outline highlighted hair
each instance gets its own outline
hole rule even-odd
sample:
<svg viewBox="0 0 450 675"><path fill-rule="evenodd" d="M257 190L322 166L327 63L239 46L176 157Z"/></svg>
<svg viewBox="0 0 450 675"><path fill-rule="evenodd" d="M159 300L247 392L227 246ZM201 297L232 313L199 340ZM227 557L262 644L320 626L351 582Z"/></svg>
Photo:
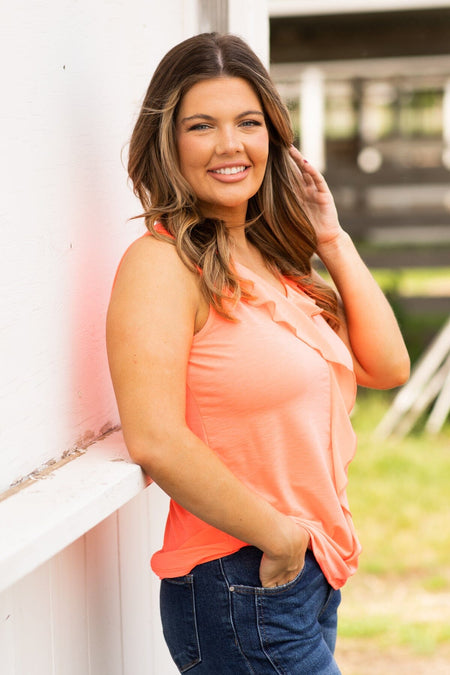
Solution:
<svg viewBox="0 0 450 675"><path fill-rule="evenodd" d="M244 41L235 36L206 33L190 38L171 49L161 61L152 78L130 140L128 170L135 194L140 199L147 229L159 239L165 239L175 246L180 257L191 270L201 272L201 289L207 301L223 316L232 319L232 306L241 299L251 299L251 289L237 275L232 266L227 229L222 221L206 218L202 215L196 196L179 170L175 128L178 110L184 94L199 81L220 77L237 77L245 79L256 93L264 110L269 136L269 156L264 179L259 191L249 200L246 218L248 239L259 249L269 267L297 283L303 291L314 299L331 325L336 328L339 323L336 293L311 277L311 259L317 248L317 240L314 228L302 206L302 189L298 171L289 154L293 136L289 114L262 63ZM170 236L158 231L157 223L161 223Z"/></svg>

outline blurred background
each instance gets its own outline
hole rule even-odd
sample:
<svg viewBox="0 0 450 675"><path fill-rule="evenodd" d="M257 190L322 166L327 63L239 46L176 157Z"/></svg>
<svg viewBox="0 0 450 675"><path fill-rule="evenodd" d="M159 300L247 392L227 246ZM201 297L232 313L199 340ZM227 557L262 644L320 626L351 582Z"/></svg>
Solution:
<svg viewBox="0 0 450 675"><path fill-rule="evenodd" d="M450 2L436 8L433 2L400 3L409 9L383 8L386 3L377 1L341 3L339 11L335 3L286 2L273 0L270 4L270 52L271 72L290 110L298 144L309 159L323 170L335 197L342 222L356 240L365 259L372 268L393 271L380 277L392 298L408 336L411 355L415 361L438 327L443 324L450 311Z"/></svg>
<svg viewBox="0 0 450 675"><path fill-rule="evenodd" d="M413 379L399 392L360 392L353 419L359 440L359 451L350 471L349 498L363 547L359 572L343 589L338 645L338 662L345 675L450 673L450 550L448 493L450 482L450 328L447 324L450 314L450 2L386 2L378 0L332 2L300 0L269 0L270 27L270 69L290 112L297 144L310 161L321 168L334 195L343 226L351 233L358 249L389 298L400 323L413 364Z"/></svg>

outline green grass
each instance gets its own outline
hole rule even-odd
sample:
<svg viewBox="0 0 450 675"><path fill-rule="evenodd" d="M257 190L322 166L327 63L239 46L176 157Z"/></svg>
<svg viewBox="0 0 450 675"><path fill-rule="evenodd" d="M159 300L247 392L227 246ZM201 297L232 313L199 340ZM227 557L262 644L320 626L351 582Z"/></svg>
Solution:
<svg viewBox="0 0 450 675"><path fill-rule="evenodd" d="M439 621L415 622L402 622L396 614L381 614L375 617L357 617L350 619L340 616L339 639L346 638L364 640L367 645L368 641L375 643L380 650L388 650L394 647L403 647L419 655L432 655L440 647L450 643L450 625Z"/></svg>
<svg viewBox="0 0 450 675"><path fill-rule="evenodd" d="M384 269L371 268L371 272L374 277L384 292L393 293L404 296L439 296L443 295L450 296L450 264L448 267L406 268ZM326 270L321 268L320 273L326 280L330 282L330 277Z"/></svg>
<svg viewBox="0 0 450 675"><path fill-rule="evenodd" d="M408 268L386 269L372 269L371 271L377 282L385 292L394 290L400 295L407 296L450 295L450 267L437 267L435 268Z"/></svg>
<svg viewBox="0 0 450 675"><path fill-rule="evenodd" d="M423 418L415 427L413 433L402 439L394 437L381 441L372 433L387 410L395 393L360 390L352 421L358 436L358 452L350 468L348 492L351 510L363 549L358 572L344 587L339 623L339 642L351 645L352 651L358 643L361 653L385 654L402 652L406 656L412 673L416 657L431 659L437 655L446 661L450 653L450 467L450 420L438 435L427 435L423 429ZM416 361L447 319L447 313L412 314L405 311L402 298L409 296L450 295L450 268L371 270L392 304L404 336L412 362ZM387 672L385 662L380 672Z"/></svg>
<svg viewBox="0 0 450 675"><path fill-rule="evenodd" d="M429 655L442 647L450 645L450 517L449 501L450 471L450 422L438 435L430 436L420 431L401 439L393 437L381 442L374 437L373 430L389 406L393 393L361 390L353 417L353 423L359 439L357 456L350 467L348 493L355 524L363 547L359 571L343 590L344 601L340 613L339 637L356 639L365 644L374 644L380 649L405 648L416 654Z"/></svg>
<svg viewBox="0 0 450 675"><path fill-rule="evenodd" d="M361 564L363 570L373 573L413 573L423 575L425 579L430 575L444 578L448 573L450 554L449 500L450 472L450 425L446 425L439 435L431 436L419 431L400 440L394 437L381 442L374 437L373 430L389 405L390 396L384 392L361 392L352 420L359 438L357 457L349 472L349 496L356 524L362 533L365 551Z"/></svg>

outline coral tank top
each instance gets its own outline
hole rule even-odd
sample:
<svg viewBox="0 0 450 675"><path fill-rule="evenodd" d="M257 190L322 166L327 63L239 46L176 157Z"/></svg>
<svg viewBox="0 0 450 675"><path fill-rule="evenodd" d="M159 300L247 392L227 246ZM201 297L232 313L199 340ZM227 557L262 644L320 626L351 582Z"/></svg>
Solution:
<svg viewBox="0 0 450 675"><path fill-rule="evenodd" d="M235 311L236 323L224 319L211 308L207 323L193 338L187 370L186 419L189 428L213 450L240 480L263 497L277 509L293 518L309 532L313 552L331 586L339 589L356 569L360 550L346 496L347 468L355 453L355 436L348 416L355 401L356 385L350 353L343 342L323 318L321 309L295 285L285 280L285 294L247 268L236 263L235 267L240 277L252 283L255 300L240 302ZM151 561L152 569L160 578L181 576L190 572L195 565L233 553L246 544L200 520L171 500L162 549L154 554Z"/></svg>

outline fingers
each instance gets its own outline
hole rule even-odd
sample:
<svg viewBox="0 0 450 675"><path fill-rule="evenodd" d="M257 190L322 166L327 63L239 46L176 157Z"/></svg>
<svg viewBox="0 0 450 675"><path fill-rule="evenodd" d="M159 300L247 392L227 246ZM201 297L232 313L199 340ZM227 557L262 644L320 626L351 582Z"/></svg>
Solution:
<svg viewBox="0 0 450 675"><path fill-rule="evenodd" d="M302 567L300 567L298 571L295 575L287 577L288 578L280 578L280 580L273 583L265 584L263 584L263 588L276 588L280 586L283 586L292 582L298 575L303 568L303 564Z"/></svg>
<svg viewBox="0 0 450 675"><path fill-rule="evenodd" d="M304 564L304 555L296 568L292 568L287 571L285 567L275 568L264 570L260 569L260 577L261 583L264 588L272 588L285 585L294 580L303 568Z"/></svg>
<svg viewBox="0 0 450 675"><path fill-rule="evenodd" d="M289 153L294 162L301 172L301 174L304 179L309 173L308 169L310 170L311 168L309 164L305 158L304 158L300 152L295 146L291 145L289 151Z"/></svg>
<svg viewBox="0 0 450 675"><path fill-rule="evenodd" d="M318 191L327 191L327 184L321 173L306 160L298 149L291 145L289 151L290 155L299 169L300 169L301 175L306 187L310 187L315 186Z"/></svg>
<svg viewBox="0 0 450 675"><path fill-rule="evenodd" d="M303 568L306 550L309 544L310 536L307 530L293 521L290 521L293 527L292 531L292 535L289 541L289 549L284 555L273 557L264 553L261 559L259 573L261 586L269 588L283 585L293 580Z"/></svg>

